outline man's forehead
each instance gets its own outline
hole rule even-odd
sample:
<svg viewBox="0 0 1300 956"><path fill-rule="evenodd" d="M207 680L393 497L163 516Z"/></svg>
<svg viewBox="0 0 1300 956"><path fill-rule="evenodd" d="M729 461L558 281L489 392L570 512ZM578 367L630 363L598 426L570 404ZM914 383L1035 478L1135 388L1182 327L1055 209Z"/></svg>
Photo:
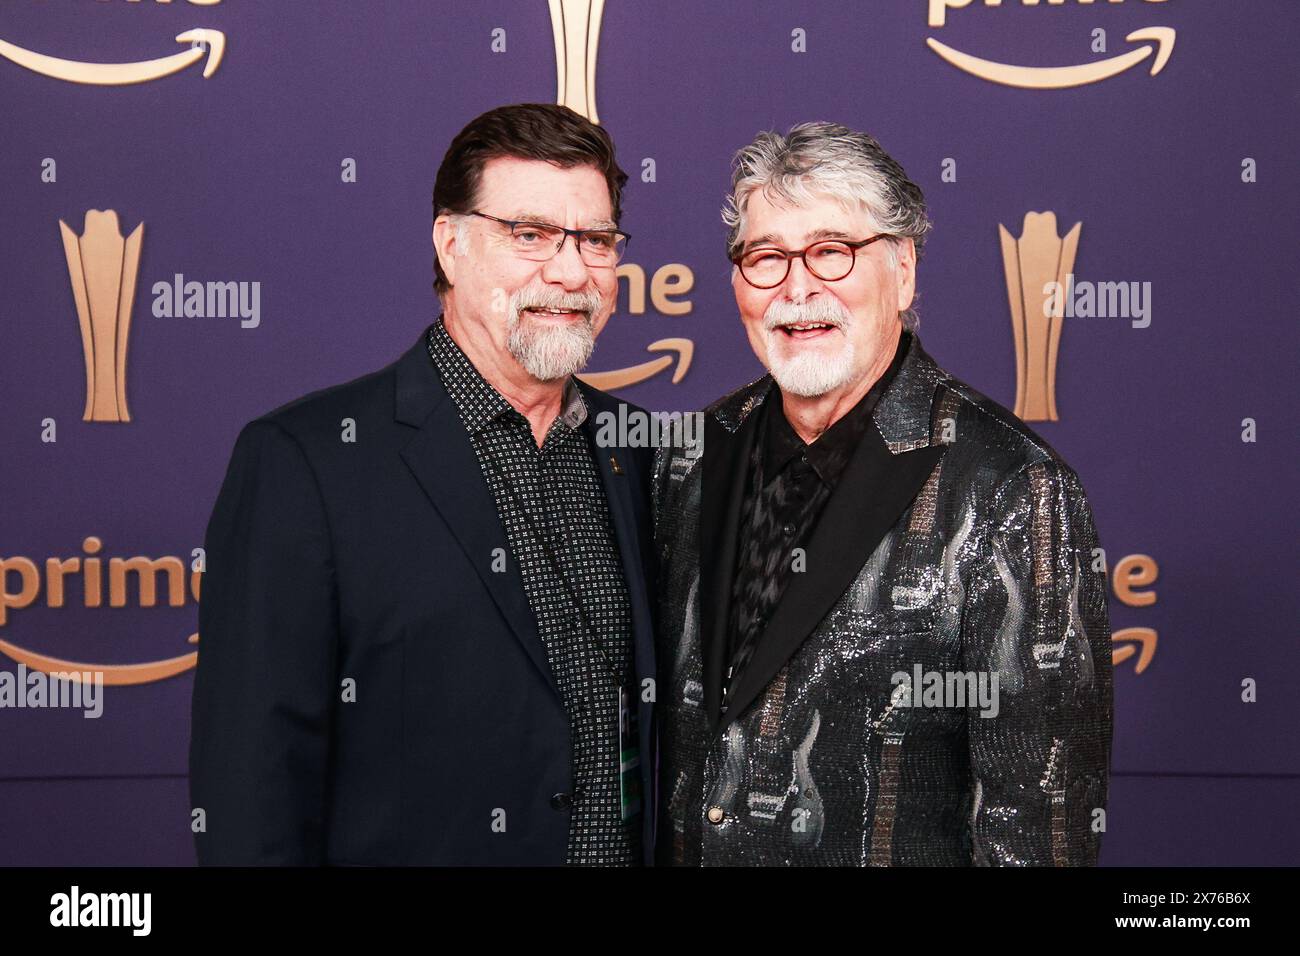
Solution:
<svg viewBox="0 0 1300 956"><path fill-rule="evenodd" d="M748 243L763 239L783 239L792 241L811 240L839 235L855 236L869 224L868 212L858 202L846 202L830 196L816 196L801 202L773 199L760 191L751 196L746 212L746 226L742 241Z"/></svg>
<svg viewBox="0 0 1300 956"><path fill-rule="evenodd" d="M575 211L586 225L614 225L608 186L602 174L592 166L561 167L548 162L498 156L484 165L478 189L480 206L491 206L490 213L505 218L560 223Z"/></svg>

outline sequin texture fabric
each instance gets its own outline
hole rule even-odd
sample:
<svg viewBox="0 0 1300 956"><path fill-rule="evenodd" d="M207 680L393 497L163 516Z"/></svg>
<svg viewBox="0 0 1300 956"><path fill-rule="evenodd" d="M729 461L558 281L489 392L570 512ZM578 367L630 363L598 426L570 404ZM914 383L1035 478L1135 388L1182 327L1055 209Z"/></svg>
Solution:
<svg viewBox="0 0 1300 956"><path fill-rule="evenodd" d="M1112 719L1111 655L1104 572L1091 511L1078 477L1051 447L1004 408L943 371L915 341L872 415L880 462L848 473L886 476L905 473L908 455L926 456L906 497L851 567L839 569L848 585L834 592L761 685L720 715L709 663L719 593L701 573L703 530L718 517L705 505L706 470L720 460L721 446L743 434L747 417L778 392L768 376L706 409L705 440L659 450L655 467L661 734L659 862L680 865L1092 865L1097 860L1107 795ZM879 506L891 488L868 480L853 488L845 480L835 488L840 517ZM983 701L973 687L961 706L941 694L928 697L929 675L986 681ZM854 543L828 537L808 549L806 574L835 576L822 558L852 551Z"/></svg>

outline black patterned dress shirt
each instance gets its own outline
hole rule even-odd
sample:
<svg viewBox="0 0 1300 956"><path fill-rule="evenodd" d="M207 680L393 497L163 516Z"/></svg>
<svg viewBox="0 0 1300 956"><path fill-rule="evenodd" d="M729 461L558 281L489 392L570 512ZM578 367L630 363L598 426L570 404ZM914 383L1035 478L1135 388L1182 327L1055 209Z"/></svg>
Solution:
<svg viewBox="0 0 1300 956"><path fill-rule="evenodd" d="M629 599L608 504L583 424L588 408L571 378L566 385L561 411L538 449L528 420L484 379L438 320L430 328L427 337L430 356L462 419L494 501L570 721L574 780L567 857L568 864L635 865L641 861L639 817L622 820L617 683L614 672L637 701L632 681L632 638Z"/></svg>
<svg viewBox="0 0 1300 956"><path fill-rule="evenodd" d="M729 666L723 681L723 703L726 707L726 694L750 660L793 572L801 574L807 558L795 549L805 549L818 520L872 418L872 412L906 355L910 333L903 331L890 366L860 401L810 445L799 437L784 415L780 390L776 385L757 413L763 416L749 465L750 479L740 516L738 552L730 612L729 641Z"/></svg>

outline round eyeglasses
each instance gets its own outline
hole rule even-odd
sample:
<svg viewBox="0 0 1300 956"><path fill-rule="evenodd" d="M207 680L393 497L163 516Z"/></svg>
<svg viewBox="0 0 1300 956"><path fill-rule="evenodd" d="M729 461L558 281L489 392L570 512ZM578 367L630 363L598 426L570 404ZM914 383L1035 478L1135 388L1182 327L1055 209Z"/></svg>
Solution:
<svg viewBox="0 0 1300 956"><path fill-rule="evenodd" d="M509 247L513 253L522 258L535 261L546 261L558 254L567 238L573 235L582 261L590 267L605 268L616 266L624 254L630 235L620 230L603 228L585 229L569 229L545 222L508 220L471 210L468 214L495 222L509 229Z"/></svg>
<svg viewBox="0 0 1300 956"><path fill-rule="evenodd" d="M769 289L781 285L788 275L792 258L799 258L813 275L825 281L838 281L849 275L855 265L857 251L881 239L897 237L892 234L883 233L861 241L825 240L813 243L802 250L788 251L773 247L758 247L732 258L732 262L739 267L743 278L752 286L762 289Z"/></svg>

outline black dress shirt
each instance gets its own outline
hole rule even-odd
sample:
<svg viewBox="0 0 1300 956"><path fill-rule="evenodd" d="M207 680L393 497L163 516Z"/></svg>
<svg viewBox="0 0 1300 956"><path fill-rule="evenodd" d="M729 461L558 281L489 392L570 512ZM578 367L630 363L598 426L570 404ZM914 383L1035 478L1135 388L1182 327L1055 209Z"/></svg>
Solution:
<svg viewBox="0 0 1300 956"><path fill-rule="evenodd" d="M911 335L903 330L892 363L861 400L811 444L804 443L784 416L781 392L774 382L758 414L763 416L749 465L750 477L740 515L740 533L728 632L728 667L723 680L723 708L727 703L726 694L751 658L792 574L803 572L807 564L804 549L825 506L867 428L871 426L873 409L905 358Z"/></svg>
<svg viewBox="0 0 1300 956"><path fill-rule="evenodd" d="M583 425L588 407L571 379L567 382L561 411L538 448L528 420L483 378L439 321L428 332L428 351L465 425L485 479L490 488L515 561L571 725L574 781L567 860L569 864L634 865L641 861L639 816L623 821L620 782L618 685L627 686L635 707L637 689L632 686L632 640L628 594L604 491Z"/></svg>

